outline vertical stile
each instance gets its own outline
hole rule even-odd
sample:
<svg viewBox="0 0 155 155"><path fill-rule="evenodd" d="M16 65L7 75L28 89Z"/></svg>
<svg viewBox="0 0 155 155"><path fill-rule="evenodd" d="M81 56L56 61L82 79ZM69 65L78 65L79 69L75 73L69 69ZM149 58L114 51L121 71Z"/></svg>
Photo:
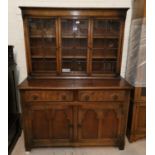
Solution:
<svg viewBox="0 0 155 155"><path fill-rule="evenodd" d="M88 46L87 61L87 74L90 75L92 74L92 54L93 40L93 19L91 18L89 18L88 31Z"/></svg>
<svg viewBox="0 0 155 155"><path fill-rule="evenodd" d="M61 73L61 22L60 24L61 20L60 22L60 17L57 17L56 22L56 39L57 47L57 51L56 54L57 52L56 58L57 56L57 74L60 75Z"/></svg>
<svg viewBox="0 0 155 155"><path fill-rule="evenodd" d="M29 35L30 37L29 30L28 17L23 16L25 17L23 17L24 31L25 43L26 53L27 67L27 71L28 75L31 75L32 71L32 67L31 56L30 48L30 44Z"/></svg>
<svg viewBox="0 0 155 155"><path fill-rule="evenodd" d="M123 45L121 44L123 44L124 30L124 22L122 18L120 21L120 32L119 41L119 45L117 55L117 62L116 66L117 64L116 69L116 74L118 74L119 76L120 72L121 64L122 56L121 58L122 54L123 47L122 49Z"/></svg>

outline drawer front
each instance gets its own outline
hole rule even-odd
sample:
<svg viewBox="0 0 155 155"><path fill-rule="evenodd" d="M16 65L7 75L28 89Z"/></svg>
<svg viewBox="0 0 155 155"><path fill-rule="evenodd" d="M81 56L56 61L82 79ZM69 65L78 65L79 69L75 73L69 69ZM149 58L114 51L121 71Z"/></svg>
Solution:
<svg viewBox="0 0 155 155"><path fill-rule="evenodd" d="M79 91L78 95L79 101L122 101L124 100L126 95L125 96L125 91L121 91L105 90L96 90L94 91Z"/></svg>
<svg viewBox="0 0 155 155"><path fill-rule="evenodd" d="M26 91L24 95L25 101L73 101L73 92L71 91Z"/></svg>

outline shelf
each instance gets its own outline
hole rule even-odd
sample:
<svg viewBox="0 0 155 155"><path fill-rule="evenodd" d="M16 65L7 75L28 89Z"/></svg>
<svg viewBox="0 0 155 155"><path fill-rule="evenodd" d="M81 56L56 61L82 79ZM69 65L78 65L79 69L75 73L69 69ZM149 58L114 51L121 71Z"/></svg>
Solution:
<svg viewBox="0 0 155 155"><path fill-rule="evenodd" d="M117 59L117 57L115 56L92 56L92 59Z"/></svg>
<svg viewBox="0 0 155 155"><path fill-rule="evenodd" d="M36 59L56 59L56 56L31 56L31 58Z"/></svg>
<svg viewBox="0 0 155 155"><path fill-rule="evenodd" d="M47 71L49 70L45 71L39 70L41 71L34 71L33 75L34 74L45 73L54 74L57 72L55 71Z"/></svg>
<svg viewBox="0 0 155 155"><path fill-rule="evenodd" d="M103 76L106 77L104 76L108 77L115 76L117 75L113 72L107 72L97 71L93 71L92 74L94 76Z"/></svg>
<svg viewBox="0 0 155 155"><path fill-rule="evenodd" d="M89 37L87 36L80 36L74 35L76 36L68 35L63 35L62 38L68 38L81 39L81 38L86 39Z"/></svg>
<svg viewBox="0 0 155 155"><path fill-rule="evenodd" d="M43 38L41 39L46 38L56 38L56 36L54 35L44 35L46 36L42 35L30 35L30 38Z"/></svg>
<svg viewBox="0 0 155 155"><path fill-rule="evenodd" d="M37 46L30 46L31 49L35 49L33 48L38 49L51 49L51 50L55 49L56 51L56 47L49 47Z"/></svg>
<svg viewBox="0 0 155 155"><path fill-rule="evenodd" d="M96 50L117 50L119 48L113 48L107 47L103 47L99 48L101 47L97 48L96 47L91 49Z"/></svg>
<svg viewBox="0 0 155 155"><path fill-rule="evenodd" d="M69 50L87 50L88 46L87 48L83 47L79 47L78 45L78 47L74 46L72 47L61 47L62 51L64 48L64 50L68 49Z"/></svg>
<svg viewBox="0 0 155 155"><path fill-rule="evenodd" d="M88 57L86 56L62 56L62 59L86 59Z"/></svg>
<svg viewBox="0 0 155 155"><path fill-rule="evenodd" d="M87 71L71 71L69 72L63 72L60 74L65 75L70 75L68 74L73 75L79 75L79 74L83 75L87 75L86 72Z"/></svg>
<svg viewBox="0 0 155 155"><path fill-rule="evenodd" d="M106 36L100 35L94 35L93 38L96 39L119 39L119 35L104 35Z"/></svg>

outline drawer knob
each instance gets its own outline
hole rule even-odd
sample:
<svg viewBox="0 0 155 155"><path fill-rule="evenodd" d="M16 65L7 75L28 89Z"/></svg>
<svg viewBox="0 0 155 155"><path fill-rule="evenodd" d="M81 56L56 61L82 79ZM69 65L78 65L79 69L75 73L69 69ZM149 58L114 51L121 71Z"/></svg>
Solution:
<svg viewBox="0 0 155 155"><path fill-rule="evenodd" d="M116 100L118 99L118 95L114 94L116 95L113 95L113 99Z"/></svg>
<svg viewBox="0 0 155 155"><path fill-rule="evenodd" d="M31 98L33 98L33 100L37 100L38 98L39 97L35 95Z"/></svg>
<svg viewBox="0 0 155 155"><path fill-rule="evenodd" d="M88 101L89 101L89 96L85 96L85 100Z"/></svg>

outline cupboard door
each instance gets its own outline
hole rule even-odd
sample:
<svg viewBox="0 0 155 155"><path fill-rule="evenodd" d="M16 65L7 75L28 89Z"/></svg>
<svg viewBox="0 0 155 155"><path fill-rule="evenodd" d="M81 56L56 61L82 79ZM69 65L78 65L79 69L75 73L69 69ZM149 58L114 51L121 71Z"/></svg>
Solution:
<svg viewBox="0 0 155 155"><path fill-rule="evenodd" d="M88 41L88 19L86 18L81 19L75 18L63 18L61 21L61 43L62 61L62 73L65 74L86 74L87 62Z"/></svg>
<svg viewBox="0 0 155 155"><path fill-rule="evenodd" d="M34 140L41 139L50 139L50 131L49 124L48 111L43 109L35 109L37 110L33 109L35 110L31 110L31 119L32 131L32 135Z"/></svg>
<svg viewBox="0 0 155 155"><path fill-rule="evenodd" d="M52 115L50 115L50 127L51 131L50 135L52 139L52 140L57 141L71 141L73 137L73 112L71 107L62 105L60 106L53 106L52 109Z"/></svg>
<svg viewBox="0 0 155 155"><path fill-rule="evenodd" d="M45 103L44 102L42 106L41 103L34 103L33 101L33 104L29 110L28 109L29 116L29 120L31 120L30 125L31 133L27 135L31 136L33 144L39 144L42 146L45 144L57 145L55 144L62 142L69 142L72 140L73 134L73 119L72 121L73 116L73 112L71 107L63 105L48 105ZM33 105L36 104L35 106Z"/></svg>
<svg viewBox="0 0 155 155"><path fill-rule="evenodd" d="M56 54L57 48L56 29L56 19L54 18L38 18L32 17L28 19L29 25L29 32L30 48L30 52L32 64L32 71L35 73L43 73L41 72L55 73L56 71Z"/></svg>
<svg viewBox="0 0 155 155"><path fill-rule="evenodd" d="M92 37L93 43L92 48L92 73L95 74L113 74L116 72L117 60L118 53L119 47L119 37L120 33L121 25L120 21L117 19L107 19L97 18L93 20L93 33Z"/></svg>
<svg viewBox="0 0 155 155"><path fill-rule="evenodd" d="M121 122L122 124L121 120L120 113L117 109L117 108L112 107L112 105L108 106L104 106L100 105L98 106L90 105L84 105L80 107L78 111L78 135L79 141L83 141L84 142L88 140L90 140L98 142L100 141L101 142L114 143L119 136L121 131L120 132Z"/></svg>

